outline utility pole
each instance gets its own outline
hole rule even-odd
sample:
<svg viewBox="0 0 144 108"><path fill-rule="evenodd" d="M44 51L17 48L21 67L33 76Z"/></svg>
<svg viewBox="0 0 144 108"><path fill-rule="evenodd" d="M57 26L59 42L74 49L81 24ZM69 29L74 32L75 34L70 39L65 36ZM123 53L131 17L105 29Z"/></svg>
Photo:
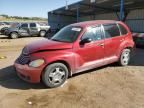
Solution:
<svg viewBox="0 0 144 108"><path fill-rule="evenodd" d="M124 17L124 0L120 0L120 20L122 21Z"/></svg>
<svg viewBox="0 0 144 108"><path fill-rule="evenodd" d="M66 5L65 10L68 10L68 0L64 0L66 1Z"/></svg>

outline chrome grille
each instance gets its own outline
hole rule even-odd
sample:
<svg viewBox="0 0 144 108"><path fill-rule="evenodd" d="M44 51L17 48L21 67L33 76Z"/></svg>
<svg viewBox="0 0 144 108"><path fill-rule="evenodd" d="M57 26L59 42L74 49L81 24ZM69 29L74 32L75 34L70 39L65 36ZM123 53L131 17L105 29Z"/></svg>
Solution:
<svg viewBox="0 0 144 108"><path fill-rule="evenodd" d="M23 56L24 55L28 55L29 53L28 48L26 47L24 47L22 51Z"/></svg>
<svg viewBox="0 0 144 108"><path fill-rule="evenodd" d="M27 64L29 62L30 58L29 53L27 48L24 48L22 52L22 53L18 59L18 62L23 65Z"/></svg>
<svg viewBox="0 0 144 108"><path fill-rule="evenodd" d="M28 63L30 59L31 58L27 55L24 55L22 53L18 59L18 62L23 65Z"/></svg>

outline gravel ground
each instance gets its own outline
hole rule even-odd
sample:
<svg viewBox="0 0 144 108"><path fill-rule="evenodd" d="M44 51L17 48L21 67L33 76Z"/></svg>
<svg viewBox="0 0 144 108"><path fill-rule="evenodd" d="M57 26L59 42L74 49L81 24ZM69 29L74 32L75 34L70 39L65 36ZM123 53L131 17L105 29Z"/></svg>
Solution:
<svg viewBox="0 0 144 108"><path fill-rule="evenodd" d="M8 39L2 35L0 38L0 56L4 56L8 57L4 59L0 59L0 108L11 108L9 107L18 108L58 108L56 107L65 108L144 108L144 49L134 49L134 51L130 65L126 67L120 67L114 64L106 66L75 75L71 78L69 78L66 84L61 87L53 89L46 89L43 84L30 84L25 82L18 78L14 69L12 65L14 61L20 53L23 46L28 43L36 40L43 39L38 37L28 38L23 38L12 40Z"/></svg>

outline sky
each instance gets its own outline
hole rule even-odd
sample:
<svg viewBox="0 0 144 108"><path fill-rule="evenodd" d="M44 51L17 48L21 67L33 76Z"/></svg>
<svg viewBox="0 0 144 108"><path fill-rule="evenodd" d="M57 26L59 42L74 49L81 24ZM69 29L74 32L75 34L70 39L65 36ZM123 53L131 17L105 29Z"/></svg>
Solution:
<svg viewBox="0 0 144 108"><path fill-rule="evenodd" d="M47 12L61 7L66 5L66 0L0 0L0 14L6 14L10 16L15 16L30 17L40 17L47 18ZM74 3L79 1L81 0L67 0L68 2L68 4Z"/></svg>

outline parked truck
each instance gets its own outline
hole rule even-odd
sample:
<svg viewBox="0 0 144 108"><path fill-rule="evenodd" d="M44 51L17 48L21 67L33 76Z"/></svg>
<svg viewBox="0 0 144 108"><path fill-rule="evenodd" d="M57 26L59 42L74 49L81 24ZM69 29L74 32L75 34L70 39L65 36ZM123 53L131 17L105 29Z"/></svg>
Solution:
<svg viewBox="0 0 144 108"><path fill-rule="evenodd" d="M1 34L3 30L9 28L11 25L9 23L5 22L0 22L0 32Z"/></svg>
<svg viewBox="0 0 144 108"><path fill-rule="evenodd" d="M46 33L50 28L50 26L42 25L38 23L21 23L23 24L19 24L18 26L10 28L5 31L5 35L9 36L12 40L13 39L20 37L31 36L37 35L38 36L44 37Z"/></svg>

